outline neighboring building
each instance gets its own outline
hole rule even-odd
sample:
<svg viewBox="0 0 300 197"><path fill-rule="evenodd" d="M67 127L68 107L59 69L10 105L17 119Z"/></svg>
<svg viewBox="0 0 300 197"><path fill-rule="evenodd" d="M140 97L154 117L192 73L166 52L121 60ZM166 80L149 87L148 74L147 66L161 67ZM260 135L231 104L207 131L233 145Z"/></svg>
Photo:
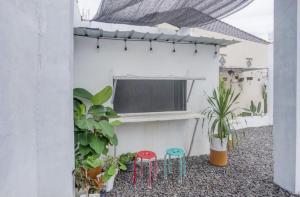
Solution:
<svg viewBox="0 0 300 197"><path fill-rule="evenodd" d="M250 34L230 25L219 21L217 21L200 28L184 28L178 29L178 28L168 24L162 24L158 27L176 30L179 32L183 32L195 36L203 36L221 39L235 40L239 42L239 43L225 47L221 47L219 57L220 75L220 79L224 81L225 85L234 89L236 93L240 93L239 102L237 106L237 114L245 116L251 114L245 112L245 108L249 109L252 101L257 109L260 104L260 111L256 113L259 115L266 115L269 107L268 119L266 118L263 124L272 124L272 103L273 87L272 79L270 79L270 70L272 71L272 57L269 52L272 48L272 43L269 42Z"/></svg>

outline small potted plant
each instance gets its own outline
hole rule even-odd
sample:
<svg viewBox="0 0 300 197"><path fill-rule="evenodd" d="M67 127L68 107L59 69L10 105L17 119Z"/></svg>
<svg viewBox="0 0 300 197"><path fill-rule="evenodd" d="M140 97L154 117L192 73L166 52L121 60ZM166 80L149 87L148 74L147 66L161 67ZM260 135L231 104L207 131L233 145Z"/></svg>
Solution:
<svg viewBox="0 0 300 197"><path fill-rule="evenodd" d="M228 162L227 149L229 137L230 135L234 141L234 136L237 137L236 132L233 128L232 122L235 118L234 110L233 108L236 103L237 105L237 100L240 94L235 95L234 91L230 88L225 88L224 84L225 83L221 81L218 88L214 90L212 95L207 98L209 105L202 113L204 115L202 127L206 121L207 124L210 142L210 164L217 166L226 166Z"/></svg>
<svg viewBox="0 0 300 197"><path fill-rule="evenodd" d="M119 168L124 171L129 171L129 172L133 171L133 165L136 153L132 153L128 152L128 153L121 154L119 157L119 163L124 165L126 168L125 170L123 166L123 169Z"/></svg>
<svg viewBox="0 0 300 197"><path fill-rule="evenodd" d="M77 188L78 197L81 194L82 197L92 197L91 193L97 193L99 197L99 193L103 193L104 184L105 182L97 175L101 174L102 170L103 161L98 158L94 156L89 156L87 159L81 162L81 165L78 165L78 161L76 161L76 167L74 172L75 180L75 188Z"/></svg>
<svg viewBox="0 0 300 197"><path fill-rule="evenodd" d="M104 166L103 169L104 172L100 175L102 179L105 183L105 190L106 192L110 192L113 188L116 175L117 176L119 169L124 169L127 167L122 164L118 162L118 158L110 156L107 156L104 162Z"/></svg>

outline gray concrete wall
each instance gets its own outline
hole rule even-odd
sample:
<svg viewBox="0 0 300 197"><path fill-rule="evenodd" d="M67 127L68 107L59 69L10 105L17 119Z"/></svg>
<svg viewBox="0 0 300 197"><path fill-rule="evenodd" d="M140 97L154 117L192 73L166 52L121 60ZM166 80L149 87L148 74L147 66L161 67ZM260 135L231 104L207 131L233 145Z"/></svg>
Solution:
<svg viewBox="0 0 300 197"><path fill-rule="evenodd" d="M300 75L299 70L299 43L297 46L297 35L299 35L299 19L297 15L300 0L284 0L286 1L277 0L275 3L275 25L274 29L275 34L274 41L274 130L273 134L274 148L274 182L286 189L294 193L300 193L299 183L299 171L300 166L299 159L300 159L299 150L300 130L299 126L300 120L299 107L300 103L299 86Z"/></svg>
<svg viewBox="0 0 300 197"><path fill-rule="evenodd" d="M73 141L72 108L72 94L73 38L72 32L73 16L73 0L53 0L49 1L33 0L26 1L15 0L13 1L1 1L0 5L0 41L1 45L0 60L0 99L1 103L0 118L0 197L17 197L21 196L32 197L72 197L72 177L71 172L73 168Z"/></svg>

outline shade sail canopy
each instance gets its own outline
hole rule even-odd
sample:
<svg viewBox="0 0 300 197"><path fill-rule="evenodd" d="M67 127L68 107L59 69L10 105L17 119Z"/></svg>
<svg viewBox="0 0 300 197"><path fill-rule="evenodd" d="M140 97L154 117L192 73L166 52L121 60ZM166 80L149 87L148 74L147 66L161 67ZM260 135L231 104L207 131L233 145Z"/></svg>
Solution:
<svg viewBox="0 0 300 197"><path fill-rule="evenodd" d="M163 23L168 23L180 27L199 27L205 24L209 23L233 13L241 9L254 1L252 0L124 0L120 1L112 0L102 0L97 13L93 20L100 22L124 24L147 26L152 26Z"/></svg>

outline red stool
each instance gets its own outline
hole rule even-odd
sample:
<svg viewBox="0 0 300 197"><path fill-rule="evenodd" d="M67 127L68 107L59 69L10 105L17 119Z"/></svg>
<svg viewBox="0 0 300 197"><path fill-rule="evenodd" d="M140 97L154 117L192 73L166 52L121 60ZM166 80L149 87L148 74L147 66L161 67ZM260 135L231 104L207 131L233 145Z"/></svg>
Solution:
<svg viewBox="0 0 300 197"><path fill-rule="evenodd" d="M133 183L136 188L136 163L138 159L141 159L141 167L140 174L142 178L143 176L143 159L149 160L149 169L148 186L150 188L152 188L152 162L154 159L155 163L154 176L154 180L156 179L157 175L158 166L157 161L157 157L155 153L151 151L141 151L137 153L134 162L134 168Z"/></svg>

